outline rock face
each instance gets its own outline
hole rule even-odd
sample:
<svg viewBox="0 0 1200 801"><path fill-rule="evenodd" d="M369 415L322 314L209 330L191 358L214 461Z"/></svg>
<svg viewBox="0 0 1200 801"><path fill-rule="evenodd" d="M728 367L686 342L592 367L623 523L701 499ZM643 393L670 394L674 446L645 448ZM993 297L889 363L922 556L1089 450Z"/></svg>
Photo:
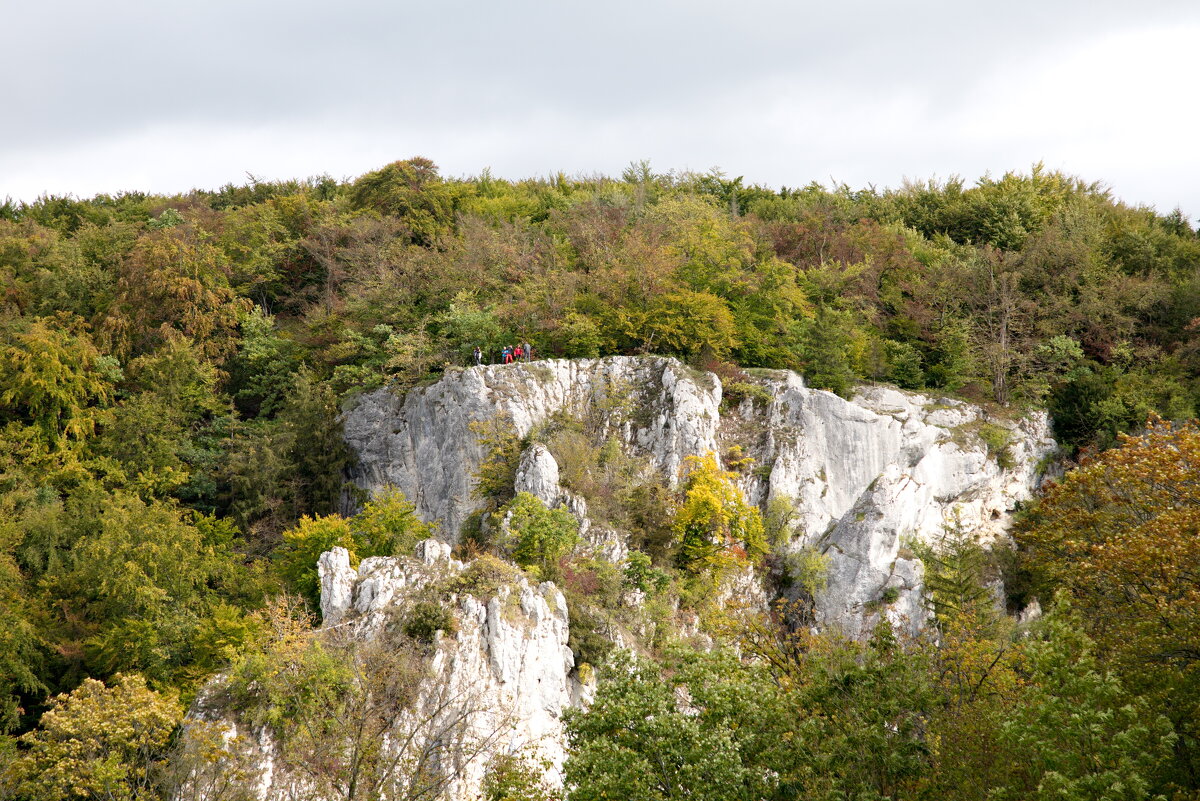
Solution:
<svg viewBox="0 0 1200 801"><path fill-rule="evenodd" d="M385 784L385 797L406 797L405 775L416 758L431 757L432 772L445 782L432 797L458 801L476 801L490 760L502 753L548 766L546 784L561 785L560 770L566 755L561 715L569 706L576 705L592 690L570 676L575 663L568 645L568 612L563 594L550 582L532 586L515 568L494 586L473 586L468 571L462 589L441 602L452 610L456 632L438 632L426 661L427 672L413 700L382 739L387 758L377 764L395 764L396 780ZM450 558L450 547L433 539L418 544L415 557L367 558L354 570L345 549L337 548L322 555L319 562L324 630L365 646L385 639L385 631L435 587L463 576L472 566ZM192 718L215 720L225 728L227 741L240 734L243 764L253 765L252 783L261 801L336 797L328 789L314 785L303 769L285 763L270 729L251 730L227 710L206 709L202 698Z"/></svg>
<svg viewBox="0 0 1200 801"><path fill-rule="evenodd" d="M806 387L798 374L763 370L751 380L767 392L742 399L722 413L722 384L715 375L692 370L672 359L645 356L476 367L451 373L432 386L411 390L402 399L385 389L366 394L345 416L346 439L359 457L353 480L368 492L392 485L402 490L426 521L441 520L441 538L455 543L464 522L482 503L471 494L483 455L476 429L494 419L522 438L557 413L590 420L605 438L618 438L628 450L644 456L672 486L686 457L711 451L722 455L735 445L755 462L739 479L748 498L766 511L772 504L791 503L796 531L786 549L815 548L828 557L826 588L817 600L819 621L857 636L883 613L902 626L920 627L923 617L921 565L905 547L906 540L934 541L952 526L993 538L1004 533L1015 505L1029 498L1039 482L1039 463L1055 449L1045 414L1017 421L989 419L983 410L969 404L880 387L864 388L851 400ZM573 510L587 528L586 502L559 487L559 465L544 447L536 444L523 454L517 473L517 488ZM620 555L622 545L608 537L605 552ZM990 433L991 448L980 435Z"/></svg>
<svg viewBox="0 0 1200 801"><path fill-rule="evenodd" d="M444 539L455 543L464 522L480 503L472 495L474 476L484 455L474 427L497 419L521 438L559 412L581 418L598 414L616 435L652 457L655 466L668 476L676 478L684 457L716 449L721 391L717 377L688 369L673 359L614 357L600 360L564 360L476 367L449 373L435 385L410 391L402 399L386 389L365 394L344 418L345 438L359 458L353 477L358 485L372 491L391 484L403 492L425 521L440 520Z"/></svg>
<svg viewBox="0 0 1200 801"><path fill-rule="evenodd" d="M399 397L384 389L364 395L344 416L346 437L359 456L354 479L366 491L399 487L427 522L441 521L439 538L419 543L413 557L367 558L355 570L345 549L323 553L318 564L325 635L363 644L381 643L423 603L451 611L455 624L436 634L425 655L428 671L409 706L382 738L384 749L402 748L435 755L430 765L447 780L441 796L452 801L477 800L488 761L509 753L549 765L546 782L557 785L566 755L561 717L566 708L586 704L592 688L574 676L566 600L553 583L531 584L522 572L498 562L463 564L450 556L464 523L483 503L472 492L484 451L478 439L487 426L504 426L522 440L559 414L580 420L603 441L614 442L673 487L688 456L714 452L733 468L745 497L770 516L786 511L792 523L779 549L783 561L816 552L825 558L825 583L814 599L818 624L860 637L885 615L895 626L916 631L925 621L922 567L907 544L935 541L953 527L988 538L1003 537L1016 504L1030 497L1040 480L1039 464L1055 450L1045 415L1019 420L993 419L971 404L879 387L864 388L851 400L807 388L797 374L761 370L722 404L723 388L716 376L691 370L671 358L614 358L471 368ZM628 554L624 534L601 519L590 519L588 500L562 485L570 467L534 437L515 464L514 489L573 512L592 551L616 563ZM258 798L267 801L336 795L309 782L298 765L287 763L269 729L250 730L219 705L206 711L203 695L192 718L219 722L227 740L245 740ZM751 567L727 578L717 599L764 609L772 600ZM623 602L636 606L645 595L635 590ZM383 795L407 797L402 782ZM627 645L619 631L609 638Z"/></svg>
<svg viewBox="0 0 1200 801"><path fill-rule="evenodd" d="M765 508L778 498L792 502L798 524L791 548L815 547L828 557L827 585L817 600L819 621L857 635L873 622L872 609L885 611L894 623L917 629L924 619L920 564L905 546L907 540L934 543L949 529L957 528L990 541L1006 532L1015 505L1030 498L1040 481L1040 463L1056 449L1045 414L1017 421L988 420L980 408L958 401L932 398L881 387L864 388L849 402L830 393L808 389L796 374L776 373L764 379L773 399L764 407L745 400L739 408L742 429L752 431L748 450L770 473L745 480L747 496ZM889 594L896 599L888 604L877 604ZM981 437L990 433L991 447Z"/></svg>

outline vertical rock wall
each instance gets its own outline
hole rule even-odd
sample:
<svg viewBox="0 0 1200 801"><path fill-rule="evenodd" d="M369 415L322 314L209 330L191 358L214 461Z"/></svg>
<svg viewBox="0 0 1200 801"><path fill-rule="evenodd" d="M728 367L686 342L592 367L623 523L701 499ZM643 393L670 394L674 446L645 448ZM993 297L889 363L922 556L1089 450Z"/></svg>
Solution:
<svg viewBox="0 0 1200 801"><path fill-rule="evenodd" d="M752 379L769 393L770 401L747 397L722 413L720 379L665 358L615 357L597 360L566 360L472 368L450 374L433 386L412 390L401 399L384 389L365 395L345 416L346 438L359 456L353 479L368 492L392 483L406 493L424 519L442 521L442 538L455 543L462 524L481 501L471 495L482 452L470 423L500 418L522 438L557 412L594 421L604 433L647 458L673 485L685 458L738 445L755 461L740 479L748 498L766 511L773 500L786 499L795 509L796 535L786 549L815 548L828 556L828 584L817 603L821 622L857 635L882 611L898 623L918 627L922 621L921 568L904 547L906 540L934 541L950 526L992 537L1006 531L1014 507L1031 496L1039 481L1039 463L1055 449L1045 414L1016 421L989 418L983 410L966 403L880 387L863 388L852 400L805 387L798 374L764 370ZM525 457L517 481L548 503L561 503L586 518L586 504L558 488L557 465L545 450ZM1005 429L1010 442L1004 455L990 453L979 433L985 424ZM885 593L896 597L889 605L878 602ZM609 553L620 554L620 543L609 543Z"/></svg>

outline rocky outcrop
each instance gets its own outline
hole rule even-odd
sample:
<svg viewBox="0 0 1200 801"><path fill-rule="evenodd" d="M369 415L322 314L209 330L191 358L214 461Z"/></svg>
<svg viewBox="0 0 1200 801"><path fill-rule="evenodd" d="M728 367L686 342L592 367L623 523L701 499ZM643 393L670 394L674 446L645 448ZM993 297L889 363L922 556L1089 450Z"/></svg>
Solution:
<svg viewBox="0 0 1200 801"><path fill-rule="evenodd" d="M959 529L989 541L1005 534L1015 506L1031 497L1041 479L1041 465L1056 450L1045 413L1019 419L990 418L981 408L964 402L905 392L886 387L864 387L849 401L827 392L811 390L793 373L775 372L759 378L772 395L769 403L742 401L730 429L759 467L742 481L748 497L765 509L779 499L793 505L796 527L788 550L812 546L827 556L826 587L817 599L818 620L857 635L884 613L906 628L917 629L925 618L921 565L905 545L909 540L935 544L949 530Z"/></svg>
<svg viewBox="0 0 1200 801"><path fill-rule="evenodd" d="M362 396L344 418L345 438L358 457L352 477L359 486L372 491L388 485L401 489L425 521L439 520L445 540L456 542L463 524L480 503L473 495L474 477L485 455L479 443L478 426L497 421L522 438L554 414L599 418L606 435L617 436L651 457L656 468L674 481L685 456L715 449L721 396L720 382L710 374L696 372L669 358L614 357L596 360L560 360L521 364L485 366L449 372L435 385L411 390L401 397L384 388Z"/></svg>
<svg viewBox="0 0 1200 801"><path fill-rule="evenodd" d="M905 546L906 540L933 541L955 526L990 539L1005 532L1015 505L1030 497L1039 482L1039 463L1055 449L1045 414L1017 420L994 418L968 403L880 387L865 387L851 400L807 387L796 373L760 370L751 380L763 390L722 407L722 386L718 378L665 358L615 357L479 367L453 372L435 384L398 396L385 389L366 394L345 416L346 438L359 457L353 480L369 492L391 484L403 490L425 520L441 520L443 539L455 542L463 523L482 501L473 496L474 476L484 455L477 436L478 426L495 419L523 438L557 413L588 420L602 438L618 438L625 448L645 458L672 485L686 457L712 451L723 455L736 445L744 459L740 482L748 498L765 510L782 503L791 505L795 530L784 551L815 548L827 557L827 582L817 601L819 622L858 635L883 613L902 626L920 627L923 615L921 566ZM587 526L586 502L559 487L559 465L544 447L536 444L523 454L517 473L517 488L574 510ZM606 531L609 554L622 552Z"/></svg>
<svg viewBox="0 0 1200 801"><path fill-rule="evenodd" d="M415 557L367 558L354 570L346 550L338 547L320 557L321 604L326 634L367 647L393 648L391 634L417 604L433 597L453 614L452 632L439 631L423 660L425 673L418 690L399 699L400 707L380 713L394 715L394 722L381 739L385 757L372 763L375 769L395 772L384 783L386 797L403 798L416 761L427 759L421 781L441 783L433 797L457 801L476 801L489 764L497 755L511 755L548 768L544 780L549 786L560 785L565 751L561 715L590 696L592 688L573 679L574 660L568 642L568 610L562 593L550 582L533 585L514 567L501 578L450 558L450 547L434 539L418 544ZM221 694L219 681L209 689L193 711L193 720L215 721L225 728L225 742L239 741L239 763L251 767L250 783L261 801L336 797L336 793L313 782L311 772L284 759L272 730L247 726L235 713L210 701ZM353 740L353 726L347 726L347 739ZM198 797L217 798L199 791Z"/></svg>

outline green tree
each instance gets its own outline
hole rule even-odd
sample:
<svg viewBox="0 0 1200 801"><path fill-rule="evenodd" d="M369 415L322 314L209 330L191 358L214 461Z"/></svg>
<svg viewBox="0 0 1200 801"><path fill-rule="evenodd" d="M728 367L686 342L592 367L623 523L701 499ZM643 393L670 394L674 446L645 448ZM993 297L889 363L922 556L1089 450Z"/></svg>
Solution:
<svg viewBox="0 0 1200 801"><path fill-rule="evenodd" d="M141 675L117 675L110 686L89 678L70 694L54 696L37 729L20 738L26 750L15 766L16 789L23 797L59 801L106 799L125 801L156 798L155 774L165 760L171 734L182 718L183 708L173 697L150 690Z"/></svg>
<svg viewBox="0 0 1200 801"><path fill-rule="evenodd" d="M165 229L143 235L120 265L112 304L98 326L98 333L111 352L123 358L152 351L165 342L180 336L191 339L204 357L221 361L233 352L236 341L236 327L251 307L250 301L238 296L229 285L230 267L222 252L185 229Z"/></svg>
<svg viewBox="0 0 1200 801"><path fill-rule="evenodd" d="M814 388L830 390L844 397L849 395L856 377L853 365L853 331L848 315L820 306L813 318L805 323L799 349L804 366L803 373L808 385Z"/></svg>
<svg viewBox="0 0 1200 801"><path fill-rule="evenodd" d="M681 290L663 295L652 304L646 313L640 336L649 350L674 354L693 359L702 354L723 357L738 345L733 315L725 301L709 293Z"/></svg>
<svg viewBox="0 0 1200 801"><path fill-rule="evenodd" d="M600 688L587 712L571 710L566 718L569 754L564 773L571 800L578 801L624 798L654 801L683 797L715 801L749 801L771 795L775 783L768 766L757 763L743 740L753 739L756 725L772 726L773 720L761 718L753 724L741 713L764 705L764 699L773 698L769 685L740 680L744 671L727 662L723 683L710 676L707 684L696 683L695 690L736 698L737 705L708 707L684 694L692 685L678 681L665 681L656 665L642 663L618 666ZM742 731L734 726L739 721L750 725Z"/></svg>
<svg viewBox="0 0 1200 801"><path fill-rule="evenodd" d="M1139 801L1150 798L1157 786L1160 767L1168 760L1176 737L1167 718L1154 713L1144 700L1128 695L1117 677L1103 669L1092 654L1092 643L1082 631L1079 621L1063 601L1043 624L1043 638L1032 642L1024 650L1028 665L1029 688L999 730L999 740L1012 756L1005 782L988 797L997 801L1012 799L1087 801L1095 799Z"/></svg>
<svg viewBox="0 0 1200 801"><path fill-rule="evenodd" d="M407 160L394 162L380 169L361 176L352 186L350 196L352 203L361 208L371 208L401 218L410 230L412 240L418 244L428 246L441 236L450 232L453 228L456 193L455 188L441 180L435 163L423 157L416 157Z"/></svg>
<svg viewBox="0 0 1200 801"><path fill-rule="evenodd" d="M415 506L407 500L401 491L391 486L373 496L350 521L359 552L362 557L409 555L413 553L416 544L433 536L434 528L420 519L417 515Z"/></svg>
<svg viewBox="0 0 1200 801"><path fill-rule="evenodd" d="M241 321L241 341L238 346L238 351L230 366L231 391L241 411L250 416L272 416L284 406L292 391L300 361L297 344L276 332L274 318L257 307Z"/></svg>
<svg viewBox="0 0 1200 801"><path fill-rule="evenodd" d="M351 553L351 565L356 566L358 561L357 545L348 520L339 514L314 517L302 516L296 526L282 533L283 544L277 554L281 574L291 587L309 602L312 608L319 608L320 594L317 561L321 554L336 547L343 547Z"/></svg>
<svg viewBox="0 0 1200 801"><path fill-rule="evenodd" d="M537 568L545 579L556 576L558 562L569 554L580 541L578 520L567 509L560 507L549 509L536 497L526 492L520 492L511 502L500 509L496 515L505 521L507 546L511 551L512 559L522 566Z"/></svg>

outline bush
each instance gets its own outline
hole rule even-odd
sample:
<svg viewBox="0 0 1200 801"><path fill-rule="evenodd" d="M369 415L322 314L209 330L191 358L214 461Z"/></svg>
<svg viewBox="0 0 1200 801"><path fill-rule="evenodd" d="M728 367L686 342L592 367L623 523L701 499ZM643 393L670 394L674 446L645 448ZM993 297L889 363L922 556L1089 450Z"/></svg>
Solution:
<svg viewBox="0 0 1200 801"><path fill-rule="evenodd" d="M408 610L401 628L405 635L419 642L426 644L432 643L438 630L452 636L458 631L457 621L452 612L444 606L436 603L424 601L416 604Z"/></svg>
<svg viewBox="0 0 1200 801"><path fill-rule="evenodd" d="M514 500L499 513L506 516L508 535L506 545L511 551L513 560L524 567L538 568L544 577L557 565L558 561L570 553L579 541L579 525L577 519L564 508L547 509L543 503L533 495L524 492L518 494Z"/></svg>
<svg viewBox="0 0 1200 801"><path fill-rule="evenodd" d="M351 521L351 526L362 557L371 556L391 556L412 554L417 543L433 535L433 528L419 519L416 514L416 509L397 488L388 488L371 500Z"/></svg>
<svg viewBox="0 0 1200 801"><path fill-rule="evenodd" d="M1011 454L1010 447L1012 440L1012 432L1005 427L992 423L983 423L979 428L978 435L987 447L988 453L996 462L1001 469L1007 470L1014 466L1015 462Z"/></svg>
<svg viewBox="0 0 1200 801"><path fill-rule="evenodd" d="M743 400L748 399L756 406L760 405L767 406L774 400L774 396L770 390L760 385L745 381L734 381L723 384L722 406L735 406L740 404Z"/></svg>
<svg viewBox="0 0 1200 801"><path fill-rule="evenodd" d="M468 594L485 601L496 595L500 587L518 582L521 577L520 571L505 561L491 554L481 554L470 563L462 572L446 581L440 588L443 592L451 594Z"/></svg>

